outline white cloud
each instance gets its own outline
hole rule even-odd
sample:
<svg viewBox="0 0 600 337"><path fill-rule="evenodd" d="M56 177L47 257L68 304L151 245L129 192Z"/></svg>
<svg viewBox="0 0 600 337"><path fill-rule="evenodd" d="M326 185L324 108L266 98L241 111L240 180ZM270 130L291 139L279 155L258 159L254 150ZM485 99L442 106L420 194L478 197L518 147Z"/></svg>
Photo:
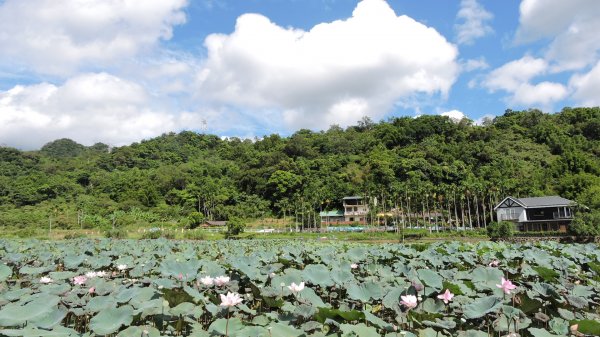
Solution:
<svg viewBox="0 0 600 337"><path fill-rule="evenodd" d="M600 1L594 0L522 0L520 7L520 24L516 36L516 43L525 43L543 39L550 39L551 41L543 56L551 63L553 71L574 70L595 64L600 48L600 21L596 18L600 17Z"/></svg>
<svg viewBox="0 0 600 337"><path fill-rule="evenodd" d="M462 119L467 118L465 114L462 112L458 110L451 110L441 113L440 115L449 117L453 122L457 123L461 121Z"/></svg>
<svg viewBox="0 0 600 337"><path fill-rule="evenodd" d="M94 67L103 66L112 66L115 61L126 59L156 45L157 41L171 39L173 25L185 23L185 14L182 9L187 5L187 0L121 0L117 1L95 0L27 0L0 0L0 44L2 48L0 59L5 65L23 67L47 74L63 76L75 72L82 66Z"/></svg>
<svg viewBox="0 0 600 337"><path fill-rule="evenodd" d="M506 100L512 104L528 106L539 104L545 107L549 107L553 103L567 97L568 91L564 85L557 83L544 81L536 84L529 83L536 77L547 73L549 67L547 62L543 59L526 56L521 59L509 62L489 73L483 80L481 84L491 92L500 90L511 94Z"/></svg>
<svg viewBox="0 0 600 337"><path fill-rule="evenodd" d="M377 119L390 110L394 103L421 94L446 96L460 71L456 61L457 49L435 30L405 16L397 16L384 0L364 0L357 5L351 18L317 25L308 31L278 26L265 17L257 14L246 14L239 17L234 31L231 35L211 34L205 42L209 54L198 77L198 92L203 99L248 110L255 114L272 109L283 111L282 120L290 127L326 128L331 124L348 125L367 115Z"/></svg>
<svg viewBox="0 0 600 337"><path fill-rule="evenodd" d="M477 70L483 70L489 68L489 65L483 56L478 58L474 59L469 59L461 62L461 67L464 72L469 72Z"/></svg>
<svg viewBox="0 0 600 337"><path fill-rule="evenodd" d="M493 32L492 27L487 22L493 19L493 14L485 9L484 7L475 0L461 0L460 8L457 14L457 20L462 22L454 26L457 33L456 39L459 44L472 44L477 39L485 36Z"/></svg>
<svg viewBox="0 0 600 337"><path fill-rule="evenodd" d="M569 84L574 89L573 98L576 100L582 105L587 106L600 106L600 60L590 71L584 74L577 74L572 77Z"/></svg>
<svg viewBox="0 0 600 337"><path fill-rule="evenodd" d="M163 102L152 96L140 85L103 73L92 73L76 76L60 86L46 83L28 86L16 86L6 92L0 92L0 142L26 149L38 148L45 143L54 139L66 137L87 145L100 141L116 145L126 144L145 138L153 137L169 131L199 128L202 122L199 115L187 112L177 113L169 113Z"/></svg>

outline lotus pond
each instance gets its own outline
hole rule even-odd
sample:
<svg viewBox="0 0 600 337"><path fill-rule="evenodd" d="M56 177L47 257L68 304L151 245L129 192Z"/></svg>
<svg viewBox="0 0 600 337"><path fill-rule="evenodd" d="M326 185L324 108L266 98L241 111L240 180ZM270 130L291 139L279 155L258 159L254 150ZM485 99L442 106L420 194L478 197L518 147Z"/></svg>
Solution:
<svg viewBox="0 0 600 337"><path fill-rule="evenodd" d="M396 244L368 245L310 241L221 241L201 242L154 240L72 240L59 242L30 240L20 241L0 240L0 336L239 336L291 337L296 336L469 336L531 336L538 337L600 335L600 248L596 245L541 243L532 244L480 243L438 243L427 246L407 246Z"/></svg>

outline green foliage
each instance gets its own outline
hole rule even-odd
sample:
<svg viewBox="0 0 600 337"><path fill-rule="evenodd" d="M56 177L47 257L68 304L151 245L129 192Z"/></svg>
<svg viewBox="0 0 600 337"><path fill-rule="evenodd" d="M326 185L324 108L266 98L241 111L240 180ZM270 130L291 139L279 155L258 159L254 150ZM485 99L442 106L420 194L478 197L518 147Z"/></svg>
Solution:
<svg viewBox="0 0 600 337"><path fill-rule="evenodd" d="M39 151L26 152L0 146L0 224L16 229L29 226L46 227L50 214L58 228L83 228L106 229L116 225L120 227L150 227L159 222L177 223L192 227L198 224L198 213L209 219L245 218L254 219L273 215L298 218L299 226L312 227L319 223L318 214L321 210L341 209L343 196L359 195L379 198L377 206L372 203L372 215L396 207L413 215L409 221L412 225L429 226L422 215L430 210L443 214L444 223L456 227L482 227L495 203L509 195L531 196L560 195L596 210L600 208L600 108L566 108L555 114L545 114L538 110L514 111L510 110L478 127L466 119L457 123L444 116L399 117L377 123L367 119L357 120L357 125L344 128L334 125L325 131L299 130L288 137L269 135L253 141L234 138L223 140L216 136L191 132L169 133L156 138L112 149L101 143L86 147L67 139L60 139L47 144Z"/></svg>
<svg viewBox="0 0 600 337"><path fill-rule="evenodd" d="M580 236L600 236L600 210L595 210L590 212L580 212L576 214L572 222L569 227L569 232L575 235Z"/></svg>
<svg viewBox="0 0 600 337"><path fill-rule="evenodd" d="M201 231L198 231L195 230L191 231L186 231L184 234L184 239L191 240L206 240L207 238L206 234Z"/></svg>
<svg viewBox="0 0 600 337"><path fill-rule="evenodd" d="M487 232L488 236L492 239L506 239L512 237L514 234L514 230L515 224L511 222L505 221L495 222L490 223L487 227Z"/></svg>
<svg viewBox="0 0 600 337"><path fill-rule="evenodd" d="M123 229L110 229L105 232L105 237L107 238L120 239L124 239L128 237L127 231Z"/></svg>
<svg viewBox="0 0 600 337"><path fill-rule="evenodd" d="M242 219L238 218L232 218L227 221L227 227L226 236L227 238L234 237L242 233L243 233L244 230L246 226L245 222Z"/></svg>
<svg viewBox="0 0 600 337"><path fill-rule="evenodd" d="M193 229L197 228L199 226L203 223L205 218L203 214L199 212L193 212L188 215L188 228Z"/></svg>

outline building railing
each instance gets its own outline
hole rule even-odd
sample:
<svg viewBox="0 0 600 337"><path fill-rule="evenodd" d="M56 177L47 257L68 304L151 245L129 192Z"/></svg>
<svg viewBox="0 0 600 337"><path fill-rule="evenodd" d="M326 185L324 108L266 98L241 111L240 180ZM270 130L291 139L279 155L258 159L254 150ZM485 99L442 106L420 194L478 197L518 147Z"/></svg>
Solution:
<svg viewBox="0 0 600 337"><path fill-rule="evenodd" d="M507 214L501 214L500 217L499 221L506 221L517 220L519 219L519 215Z"/></svg>
<svg viewBox="0 0 600 337"><path fill-rule="evenodd" d="M572 215L564 214L559 214L559 212L553 212L553 219L572 219L573 217Z"/></svg>
<svg viewBox="0 0 600 337"><path fill-rule="evenodd" d="M354 216L361 215L365 215L369 212L365 211L354 211L350 212L345 212L344 215L346 216L350 215Z"/></svg>

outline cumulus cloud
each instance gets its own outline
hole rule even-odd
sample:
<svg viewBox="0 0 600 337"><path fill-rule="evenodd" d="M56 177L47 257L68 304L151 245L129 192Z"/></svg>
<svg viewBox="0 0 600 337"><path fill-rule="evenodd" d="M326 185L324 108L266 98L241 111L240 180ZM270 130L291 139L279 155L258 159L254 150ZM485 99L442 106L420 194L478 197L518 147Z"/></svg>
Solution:
<svg viewBox="0 0 600 337"><path fill-rule="evenodd" d="M464 44L468 45L473 43L477 39L485 36L493 32L492 28L487 22L493 19L493 14L485 9L477 0L462 0L456 19L461 22L455 25L456 35L456 39L459 44Z"/></svg>
<svg viewBox="0 0 600 337"><path fill-rule="evenodd" d="M282 119L288 127L327 128L330 124L349 125L366 115L376 118L382 117L397 102L420 94L446 96L460 70L456 61L457 49L435 30L406 16L397 16L384 0L364 0L358 4L350 18L317 25L308 31L278 26L262 15L246 14L239 17L234 32L230 34L212 34L206 38L207 57L198 77L198 93L205 100L243 108L257 114L273 109L283 111Z"/></svg>
<svg viewBox="0 0 600 337"><path fill-rule="evenodd" d="M506 100L512 104L529 106L539 104L545 107L549 106L553 103L567 97L568 91L564 85L557 83L545 81L533 85L531 81L536 77L547 73L549 65L544 59L526 56L521 59L509 62L489 73L483 80L481 84L491 92L500 90L511 94Z"/></svg>
<svg viewBox="0 0 600 337"><path fill-rule="evenodd" d="M54 139L66 137L87 145L100 141L118 145L126 144L146 138L157 136L165 132L189 128L201 128L202 121L198 114L185 112L173 114L153 97L142 86L105 73L89 73L73 77L60 86L47 83L25 86L16 86L9 90L0 93L0 142L26 149L38 148L45 143Z"/></svg>
<svg viewBox="0 0 600 337"><path fill-rule="evenodd" d="M151 48L160 40L171 39L173 26L186 22L184 10L188 0L146 0L142 1L128 0L115 1L95 0L82 1L78 0L6 0L0 2L0 41L1 48L0 61L6 65L23 67L42 73L63 76L74 72L81 66L96 67L100 65L110 66L112 62L134 56L146 49Z"/></svg>
<svg viewBox="0 0 600 337"><path fill-rule="evenodd" d="M520 23L516 36L516 43L526 43L542 39L550 39L550 43L543 56L551 62L553 71L576 70L595 64L600 48L600 22L597 18L600 14L600 2L595 0L572 0L568 1L556 0L523 0L520 5Z"/></svg>
<svg viewBox="0 0 600 337"><path fill-rule="evenodd" d="M458 110L452 110L441 113L440 115L449 117L453 122L458 123L461 121L463 120L461 119L467 118L465 114L462 112Z"/></svg>
<svg viewBox="0 0 600 337"><path fill-rule="evenodd" d="M587 106L600 106L600 60L590 71L584 74L577 74L572 77L569 84L574 89L573 98L581 104Z"/></svg>

